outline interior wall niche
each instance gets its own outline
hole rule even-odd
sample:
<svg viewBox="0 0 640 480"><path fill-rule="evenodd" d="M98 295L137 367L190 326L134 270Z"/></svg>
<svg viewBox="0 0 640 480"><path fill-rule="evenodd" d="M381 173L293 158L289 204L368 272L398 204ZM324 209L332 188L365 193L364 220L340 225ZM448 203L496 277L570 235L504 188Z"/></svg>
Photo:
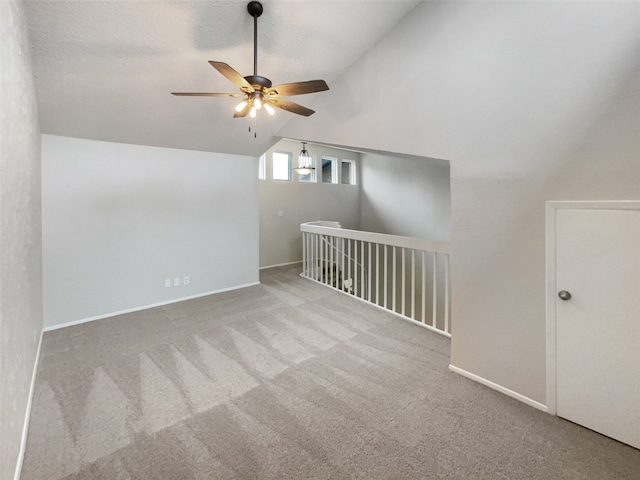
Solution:
<svg viewBox="0 0 640 480"><path fill-rule="evenodd" d="M264 267L301 261L302 255L300 224L309 221L323 220L338 221L344 228L445 241L451 240L450 170L448 161L384 152L310 143L306 147L316 163L316 171L312 181L295 173L291 181L272 180L273 153L290 152L295 167L302 142L282 139L266 152L261 160L262 170L260 185L260 266ZM329 165L333 165L332 174L328 173Z"/></svg>
<svg viewBox="0 0 640 480"><path fill-rule="evenodd" d="M265 267L301 261L302 257L302 244L300 230L300 223L319 220L336 220L345 228L360 229L360 186L358 182L354 185L341 183L340 162L344 160L353 161L356 169L356 179L358 175L357 169L360 163L360 153L324 145L308 144L307 148L315 163L315 175L301 176L294 172L291 181L273 180L273 153L288 153L292 155L293 167L297 166L298 156L302 148L302 143L294 140L281 139L263 155L265 178L260 180L260 267ZM333 165L328 182L323 166L323 159L330 161Z"/></svg>

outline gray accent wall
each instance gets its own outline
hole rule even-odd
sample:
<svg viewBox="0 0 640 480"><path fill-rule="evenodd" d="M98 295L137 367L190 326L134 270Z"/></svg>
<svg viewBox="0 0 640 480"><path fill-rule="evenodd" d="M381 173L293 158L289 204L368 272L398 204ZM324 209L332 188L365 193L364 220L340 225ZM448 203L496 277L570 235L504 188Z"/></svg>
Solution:
<svg viewBox="0 0 640 480"><path fill-rule="evenodd" d="M396 235L443 241L450 241L451 229L450 173L449 162L432 159L385 153L361 153L361 230Z"/></svg>
<svg viewBox="0 0 640 480"><path fill-rule="evenodd" d="M258 159L254 157L122 144L48 135L42 135L43 184L44 318L46 327L50 327L241 286L258 282ZM189 284L184 285L184 276L189 276ZM167 279L171 279L171 287L164 286ZM176 277L181 285L174 286Z"/></svg>
<svg viewBox="0 0 640 480"><path fill-rule="evenodd" d="M289 122L279 133L284 136L314 139L321 142L445 159L451 162L452 236L452 365L542 404L546 403L545 291L545 200L640 199L640 55L640 2L423 2L342 76L330 84L331 89L309 105L317 112L305 122Z"/></svg>
<svg viewBox="0 0 640 480"><path fill-rule="evenodd" d="M29 41L23 2L9 0L0 2L0 242L0 478L8 480L14 476L20 449L23 428L42 324L42 284L40 135L35 93L32 80Z"/></svg>

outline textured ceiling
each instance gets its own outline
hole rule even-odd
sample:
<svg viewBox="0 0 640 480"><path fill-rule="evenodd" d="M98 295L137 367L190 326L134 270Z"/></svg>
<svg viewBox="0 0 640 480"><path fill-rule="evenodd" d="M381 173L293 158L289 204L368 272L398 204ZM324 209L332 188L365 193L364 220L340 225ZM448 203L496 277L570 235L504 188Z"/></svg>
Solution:
<svg viewBox="0 0 640 480"><path fill-rule="evenodd" d="M303 122L307 119L278 109L274 118L261 113L256 120L231 118L238 99L178 97L170 95L171 91L236 92L236 87L206 63L211 59L227 63L244 75L253 74L253 18L246 12L246 1L34 1L26 1L31 37L33 66L42 132L90 139L217 152L259 155L273 143L273 135L292 118ZM263 14L258 21L258 74L269 78L276 84L323 78L330 84L416 5L418 1L265 1ZM308 106L316 95L330 95L331 91L288 98ZM328 115L332 112L318 112L314 115Z"/></svg>

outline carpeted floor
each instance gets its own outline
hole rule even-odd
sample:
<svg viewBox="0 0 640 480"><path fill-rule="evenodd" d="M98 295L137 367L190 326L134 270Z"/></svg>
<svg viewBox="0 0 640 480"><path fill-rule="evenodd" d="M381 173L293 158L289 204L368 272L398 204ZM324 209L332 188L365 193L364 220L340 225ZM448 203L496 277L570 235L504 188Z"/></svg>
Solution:
<svg viewBox="0 0 640 480"><path fill-rule="evenodd" d="M45 334L37 380L22 479L186 480L239 479L550 479L639 480L640 452L564 420L547 415L448 371L449 340L352 298L297 276L300 265L264 270L261 285L58 330Z"/></svg>

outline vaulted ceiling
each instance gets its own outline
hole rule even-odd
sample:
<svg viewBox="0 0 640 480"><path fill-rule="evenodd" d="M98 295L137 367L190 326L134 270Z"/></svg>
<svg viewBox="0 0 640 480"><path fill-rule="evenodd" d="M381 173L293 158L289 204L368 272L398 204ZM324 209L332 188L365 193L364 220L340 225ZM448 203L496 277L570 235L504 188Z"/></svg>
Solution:
<svg viewBox="0 0 640 480"><path fill-rule="evenodd" d="M288 121L303 121L307 119L279 109L273 118L262 113L254 120L232 118L238 99L178 97L170 95L171 91L237 92L236 87L208 64L209 60L225 62L244 75L253 74L253 19L247 12L246 1L81 1L26 1L31 38L32 60L42 132L98 140L196 150L258 155L273 143L273 135ZM269 78L276 84L324 78L329 85L420 2L416 1L301 1L263 0L264 12L258 21L258 74ZM314 97L332 92L289 97L298 103L312 107ZM332 112L318 112L314 115L330 116Z"/></svg>

